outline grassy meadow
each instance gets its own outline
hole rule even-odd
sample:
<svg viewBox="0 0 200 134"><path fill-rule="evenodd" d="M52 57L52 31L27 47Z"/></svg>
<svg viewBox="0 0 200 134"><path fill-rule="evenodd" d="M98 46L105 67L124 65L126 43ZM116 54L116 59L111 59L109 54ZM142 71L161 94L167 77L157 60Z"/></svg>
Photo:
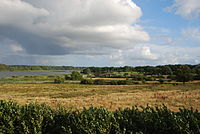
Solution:
<svg viewBox="0 0 200 134"><path fill-rule="evenodd" d="M200 110L200 81L187 82L186 84L181 83L175 84L165 83L167 84L158 84L151 82L142 83L133 85L81 85L79 81L67 80L63 83L59 84L54 84L53 82L54 78L59 77L64 77L64 75L51 75L49 76L20 76L16 77L6 78L0 81L0 96L1 100L7 100L16 102L19 104L26 104L34 102L39 104L44 103L49 105L55 108L59 106L62 106L68 109L82 109L83 107L98 106L103 106L113 111L119 109L119 108L123 109L135 105L140 105L145 106L148 104L152 106L165 104L170 110L177 111L181 107L192 108ZM104 78L111 80L123 80L123 78Z"/></svg>

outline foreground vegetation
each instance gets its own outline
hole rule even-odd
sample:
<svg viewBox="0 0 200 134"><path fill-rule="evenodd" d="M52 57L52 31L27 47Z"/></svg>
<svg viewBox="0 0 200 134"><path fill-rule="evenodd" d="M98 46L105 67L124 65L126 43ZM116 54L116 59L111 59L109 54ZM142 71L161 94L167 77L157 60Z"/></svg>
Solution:
<svg viewBox="0 0 200 134"><path fill-rule="evenodd" d="M84 109L81 111L68 111L61 108L56 110L46 105L31 104L27 105L19 105L12 102L0 101L0 132L10 134L18 133L35 134L43 133L54 134L94 134L134 134L170 134L174 133L179 134L200 134L200 113L192 109L181 109L177 112L173 112L169 110L166 106L157 107L139 107L135 106L130 109L118 110L114 112L111 112L101 107L97 108L95 107L91 107L88 109Z"/></svg>

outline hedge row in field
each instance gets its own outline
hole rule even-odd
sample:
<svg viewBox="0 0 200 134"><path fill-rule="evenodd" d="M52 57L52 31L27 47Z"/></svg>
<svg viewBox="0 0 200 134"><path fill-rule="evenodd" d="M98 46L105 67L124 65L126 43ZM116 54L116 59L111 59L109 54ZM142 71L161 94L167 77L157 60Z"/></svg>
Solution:
<svg viewBox="0 0 200 134"><path fill-rule="evenodd" d="M85 79L81 80L80 84L96 85L128 85L141 84L137 81L127 80L110 80L98 79L94 80L90 79Z"/></svg>
<svg viewBox="0 0 200 134"><path fill-rule="evenodd" d="M48 106L44 105L32 104L21 106L16 104L12 102L0 101L0 133L13 134L53 134L200 134L200 113L191 109L182 109L178 112L173 112L169 110L166 106L158 107L153 108L148 106L146 107L139 107L135 106L130 109L119 110L114 112L111 112L101 107L99 108L91 107L82 111L69 111L62 109L58 110L54 110Z"/></svg>

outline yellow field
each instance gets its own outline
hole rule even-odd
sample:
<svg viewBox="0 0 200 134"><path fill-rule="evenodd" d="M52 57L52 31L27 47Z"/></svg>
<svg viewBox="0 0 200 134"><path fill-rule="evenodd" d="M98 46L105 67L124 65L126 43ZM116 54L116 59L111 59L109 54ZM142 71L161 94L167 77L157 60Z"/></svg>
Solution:
<svg viewBox="0 0 200 134"><path fill-rule="evenodd" d="M142 105L144 106L148 104L153 105L157 104L160 105L164 104L168 106L172 110L177 111L179 107L184 107L188 108L192 107L196 109L200 110L200 84L188 84L184 85L180 84L175 86L171 85L109 85L90 85L68 84L42 84L36 83L38 84L0 84L0 100L9 100L14 101L20 104L24 104L33 102L40 103L45 103L54 107L61 105L67 108L75 108L79 109L83 107L96 106L104 106L111 110L115 110L119 108L123 108L130 107L134 105Z"/></svg>

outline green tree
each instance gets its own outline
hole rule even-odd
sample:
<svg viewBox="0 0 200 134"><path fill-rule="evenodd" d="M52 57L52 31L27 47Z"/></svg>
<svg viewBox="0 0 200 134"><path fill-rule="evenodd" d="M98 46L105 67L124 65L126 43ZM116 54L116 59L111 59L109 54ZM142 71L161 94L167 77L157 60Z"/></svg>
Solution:
<svg viewBox="0 0 200 134"><path fill-rule="evenodd" d="M64 83L64 78L58 77L57 76L54 80L55 85L56 84L59 84Z"/></svg>
<svg viewBox="0 0 200 134"><path fill-rule="evenodd" d="M82 73L87 74L91 74L91 72L90 68L86 68L84 69L83 69Z"/></svg>
<svg viewBox="0 0 200 134"><path fill-rule="evenodd" d="M191 69L186 65L183 65L179 66L179 67L176 72L176 81L183 82L184 83L192 80L193 78L193 74L192 76Z"/></svg>
<svg viewBox="0 0 200 134"><path fill-rule="evenodd" d="M172 75L173 74L172 69L168 66L163 66L161 69L162 74L165 75Z"/></svg>
<svg viewBox="0 0 200 134"><path fill-rule="evenodd" d="M80 72L74 71L73 71L71 75L71 80L82 80L83 78L82 74Z"/></svg>

